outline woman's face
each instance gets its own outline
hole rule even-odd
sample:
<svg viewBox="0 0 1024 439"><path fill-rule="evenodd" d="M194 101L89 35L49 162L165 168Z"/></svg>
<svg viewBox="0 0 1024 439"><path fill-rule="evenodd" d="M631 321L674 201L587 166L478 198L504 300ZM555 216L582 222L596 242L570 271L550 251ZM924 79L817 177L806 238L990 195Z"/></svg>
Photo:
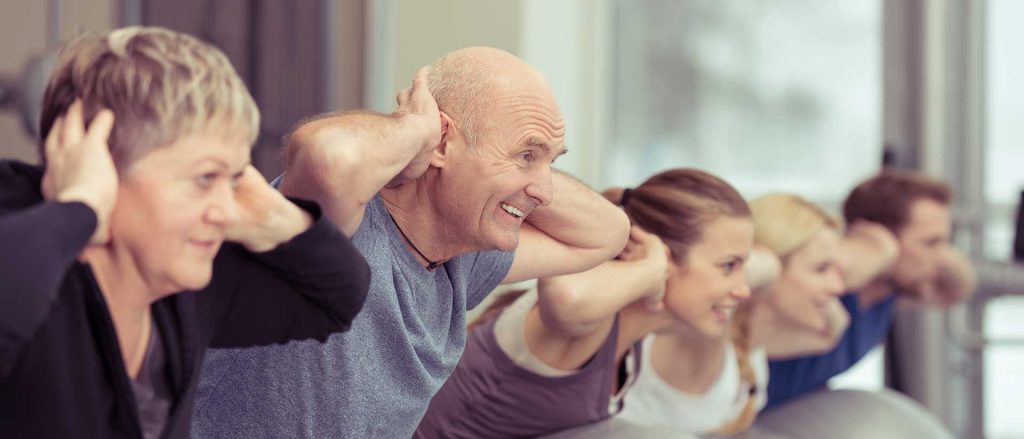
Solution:
<svg viewBox="0 0 1024 439"><path fill-rule="evenodd" d="M161 295L187 290L203 289L211 280L213 260L224 240L225 227L239 218L234 192L235 183L250 160L250 146L245 136L210 132L202 132L181 138L168 145L156 148L121 172L117 201L111 219L111 244L117 253L127 252L151 292Z"/></svg>
<svg viewBox="0 0 1024 439"><path fill-rule="evenodd" d="M840 238L835 230L826 228L813 235L809 241L785 258L782 271L772 290L769 300L774 309L787 320L813 331L826 331L828 327L828 317L830 302L838 301L838 296L842 294L844 287L837 261L839 252Z"/></svg>
<svg viewBox="0 0 1024 439"><path fill-rule="evenodd" d="M709 338L718 338L725 334L732 313L738 304L751 296L743 267L753 245L754 229L751 219L723 216L712 221L704 228L701 240L691 247L686 257L669 276L666 286L665 300L666 310L688 327Z"/></svg>

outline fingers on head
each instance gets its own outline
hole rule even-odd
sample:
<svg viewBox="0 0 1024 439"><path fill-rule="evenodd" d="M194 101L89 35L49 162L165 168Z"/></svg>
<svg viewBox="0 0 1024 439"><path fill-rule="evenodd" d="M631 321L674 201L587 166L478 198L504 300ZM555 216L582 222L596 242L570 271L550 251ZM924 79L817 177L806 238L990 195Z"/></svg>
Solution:
<svg viewBox="0 0 1024 439"><path fill-rule="evenodd" d="M45 153L49 159L58 152L62 140L63 122L64 116L58 116L55 120L47 136L45 143Z"/></svg>
<svg viewBox="0 0 1024 439"><path fill-rule="evenodd" d="M115 118L113 113L107 109L101 109L93 119L89 126L86 136L90 141L106 143L111 133Z"/></svg>
<svg viewBox="0 0 1024 439"><path fill-rule="evenodd" d="M430 70L430 66L423 66L418 69L413 79L413 87L416 88L425 87L426 83Z"/></svg>
<svg viewBox="0 0 1024 439"><path fill-rule="evenodd" d="M411 88L407 88L400 91L396 96L397 104L401 106L406 104L410 100L411 92Z"/></svg>
<svg viewBox="0 0 1024 439"><path fill-rule="evenodd" d="M64 121L62 129L62 145L71 144L80 141L85 131L83 119L83 104L81 99L76 99L69 107L66 112L64 117Z"/></svg>

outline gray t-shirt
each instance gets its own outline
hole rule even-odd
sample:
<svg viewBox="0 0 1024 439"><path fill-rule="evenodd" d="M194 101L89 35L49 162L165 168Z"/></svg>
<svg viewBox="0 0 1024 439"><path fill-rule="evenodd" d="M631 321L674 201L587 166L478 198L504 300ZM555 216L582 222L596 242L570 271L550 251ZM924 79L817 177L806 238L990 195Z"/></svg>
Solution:
<svg viewBox="0 0 1024 439"><path fill-rule="evenodd" d="M348 438L406 438L412 435L430 400L457 365L466 341L466 310L477 306L507 274L514 256L511 252L490 251L466 254L453 259L431 273L422 267L408 250L378 194L368 205L362 222L352 239L371 267L371 286L365 305L348 332L333 335L323 345L314 340L256 348L209 350L206 357L199 385L192 431L196 438L244 437L248 439L269 437Z"/></svg>

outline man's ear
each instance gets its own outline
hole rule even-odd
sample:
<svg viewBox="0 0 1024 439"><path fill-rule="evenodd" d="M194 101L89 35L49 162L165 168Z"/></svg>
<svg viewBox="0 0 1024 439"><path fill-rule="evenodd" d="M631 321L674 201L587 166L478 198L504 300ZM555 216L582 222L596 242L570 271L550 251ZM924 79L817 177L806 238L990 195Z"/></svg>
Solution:
<svg viewBox="0 0 1024 439"><path fill-rule="evenodd" d="M443 143L447 140L451 132L453 125L451 118L443 111L439 111L441 128L441 137L440 142Z"/></svg>
<svg viewBox="0 0 1024 439"><path fill-rule="evenodd" d="M443 168L446 162L450 144L454 140L460 138L456 127L452 120L445 112L440 111L441 134L440 143L435 147L431 159L431 166L439 168Z"/></svg>

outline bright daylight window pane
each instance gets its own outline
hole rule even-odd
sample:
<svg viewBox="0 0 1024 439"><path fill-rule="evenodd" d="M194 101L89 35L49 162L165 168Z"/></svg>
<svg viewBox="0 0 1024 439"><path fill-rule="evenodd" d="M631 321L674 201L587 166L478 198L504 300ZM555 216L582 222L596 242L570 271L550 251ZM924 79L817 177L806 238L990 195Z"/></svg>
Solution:
<svg viewBox="0 0 1024 439"><path fill-rule="evenodd" d="M881 1L801 0L618 0L616 4L616 66L613 140L604 156L604 179L607 184L634 185L660 170L682 166L699 167L726 178L749 197L772 191L792 191L818 201L838 202L857 181L877 170L881 148Z"/></svg>
<svg viewBox="0 0 1024 439"><path fill-rule="evenodd" d="M1024 349L1021 344L1000 344L998 342L987 347L984 352L984 370L985 392L984 409L985 413L984 426L986 438L994 439L1024 437L1024 424L1021 417L1024 410ZM1024 313L1024 298L1020 297L997 299L988 305L985 315L985 336L999 340L1024 340L1024 329L1019 321Z"/></svg>
<svg viewBox="0 0 1024 439"><path fill-rule="evenodd" d="M999 260L1006 260L1012 254L1013 224L1013 213L1024 185L1024 121L1021 113L1024 108L1024 86L1020 83L1024 75L1024 53L1020 49L1019 43L1024 36L1024 30L1019 23L1019 18L1024 16L1024 3L1017 0L991 0L987 3L986 46L986 82L985 135L986 145L985 176L985 194L990 210L986 232L986 256Z"/></svg>
<svg viewBox="0 0 1024 439"><path fill-rule="evenodd" d="M1020 18L1024 16L1024 2L1017 0L988 0L987 5L986 46L986 161L985 170L986 198L991 214L987 225L986 254L994 259L1005 260L1011 255L1013 232L1013 213L1024 185L1024 84L1024 55L1019 44L1024 38L1024 28L1020 24ZM1024 345L993 344L985 350L984 376L985 382L985 412L984 427L988 438L1024 438L1024 424L1021 417L1024 406ZM1015 297L993 301L986 309L985 330L987 337L1024 339L1024 326L1020 317L1024 314L1024 298Z"/></svg>

